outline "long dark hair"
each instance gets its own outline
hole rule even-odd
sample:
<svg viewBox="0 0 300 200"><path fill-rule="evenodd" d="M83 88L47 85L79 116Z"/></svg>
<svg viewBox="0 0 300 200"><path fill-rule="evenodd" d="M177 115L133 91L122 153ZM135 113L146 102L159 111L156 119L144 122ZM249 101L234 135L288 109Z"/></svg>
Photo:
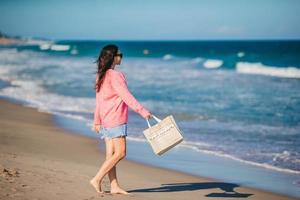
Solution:
<svg viewBox="0 0 300 200"><path fill-rule="evenodd" d="M109 44L105 46L104 46L101 51L98 57L99 58L95 61L97 64L97 72L98 78L95 84L94 90L95 88L96 92L99 92L100 89L107 70L111 68L114 61L114 58L117 53L119 48L115 45L113 44Z"/></svg>

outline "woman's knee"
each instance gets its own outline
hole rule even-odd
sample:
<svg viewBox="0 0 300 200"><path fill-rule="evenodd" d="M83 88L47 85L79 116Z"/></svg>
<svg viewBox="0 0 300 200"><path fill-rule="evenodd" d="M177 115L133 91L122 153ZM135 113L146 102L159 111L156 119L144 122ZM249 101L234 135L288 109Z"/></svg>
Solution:
<svg viewBox="0 0 300 200"><path fill-rule="evenodd" d="M119 151L121 152L117 152L115 153L117 158L121 160L122 159L126 157L126 151Z"/></svg>
<svg viewBox="0 0 300 200"><path fill-rule="evenodd" d="M112 151L110 152L106 152L106 160L110 159L113 155L115 153Z"/></svg>
<svg viewBox="0 0 300 200"><path fill-rule="evenodd" d="M119 138L114 138L113 143L114 141L114 147L116 148L114 148L116 156L120 159L123 159L126 155L126 141L124 137L117 137Z"/></svg>

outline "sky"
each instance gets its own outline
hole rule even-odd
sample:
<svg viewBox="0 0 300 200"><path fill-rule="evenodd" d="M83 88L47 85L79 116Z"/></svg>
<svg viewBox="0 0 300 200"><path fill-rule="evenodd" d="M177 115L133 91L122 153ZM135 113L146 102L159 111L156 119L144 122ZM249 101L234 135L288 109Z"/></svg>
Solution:
<svg viewBox="0 0 300 200"><path fill-rule="evenodd" d="M13 36L32 37L51 39L99 40L210 40L273 39L300 39L300 28L299 24L300 0L178 0L59 0L0 0L0 31Z"/></svg>

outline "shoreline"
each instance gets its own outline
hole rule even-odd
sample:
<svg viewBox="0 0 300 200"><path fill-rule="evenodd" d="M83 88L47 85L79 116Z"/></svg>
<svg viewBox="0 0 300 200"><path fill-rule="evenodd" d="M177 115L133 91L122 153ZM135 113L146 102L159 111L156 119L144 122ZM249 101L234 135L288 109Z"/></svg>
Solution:
<svg viewBox="0 0 300 200"><path fill-rule="evenodd" d="M218 181L214 179L199 177L176 171L147 165L125 159L120 161L117 166L118 168L117 174L121 186L133 195L128 196L104 194L100 195L90 186L88 182L95 174L105 158L104 153L97 148L98 140L72 133L55 126L53 119L53 115L46 113L38 112L37 109L23 106L4 100L0 99L0 122L1 128L0 133L1 137L0 146L0 164L1 166L0 197L18 199L76 199L80 198L91 199L99 197L105 198L119 197L123 199L178 199L197 198L208 199L212 197L229 198L270 199L298 199L279 194L241 186L237 184ZM109 191L109 181L106 175L103 181L102 187L105 191Z"/></svg>
<svg viewBox="0 0 300 200"><path fill-rule="evenodd" d="M127 138L127 159L142 164L163 168L169 170L173 170L194 176L202 177L226 182L232 182L247 187L294 197L298 197L299 192L298 175L296 174L283 172L246 163L239 160L233 159L227 157L199 151L192 149L188 146L179 146L170 151L162 156L156 156L153 152L146 140L137 139L129 135ZM71 119L68 117L57 114L53 114L57 126L73 133L82 135L97 139L94 132L90 131L86 123L76 119ZM136 116L131 113L131 120L129 121L133 126L128 127L131 133L131 127L136 125L131 123L136 120ZM105 151L105 144L99 146L104 147L101 151Z"/></svg>

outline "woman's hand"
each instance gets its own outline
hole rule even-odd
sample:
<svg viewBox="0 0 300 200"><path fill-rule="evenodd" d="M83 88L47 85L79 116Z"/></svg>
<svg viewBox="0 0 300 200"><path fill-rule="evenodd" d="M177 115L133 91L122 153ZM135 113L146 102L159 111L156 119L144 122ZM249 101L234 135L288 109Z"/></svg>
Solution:
<svg viewBox="0 0 300 200"><path fill-rule="evenodd" d="M150 113L144 118L146 119L150 119L152 116L152 114Z"/></svg>
<svg viewBox="0 0 300 200"><path fill-rule="evenodd" d="M92 127L93 131L95 131L97 134L100 133L101 125L96 124L98 125L93 124L93 129Z"/></svg>

